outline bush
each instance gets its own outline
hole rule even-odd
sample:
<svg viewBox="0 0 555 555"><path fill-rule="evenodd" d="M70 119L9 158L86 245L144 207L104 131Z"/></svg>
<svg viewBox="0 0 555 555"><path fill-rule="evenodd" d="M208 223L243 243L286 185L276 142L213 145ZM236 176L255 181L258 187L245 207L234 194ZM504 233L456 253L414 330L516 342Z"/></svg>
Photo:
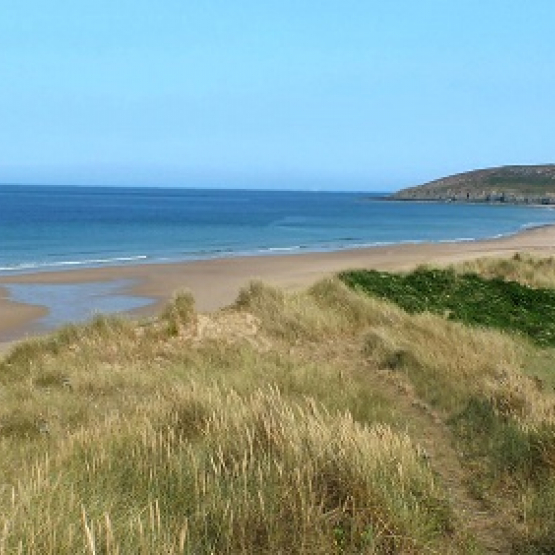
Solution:
<svg viewBox="0 0 555 555"><path fill-rule="evenodd" d="M393 301L408 312L415 313L428 311L471 325L492 327L497 329L520 333L540 346L555 346L555 289L534 289L515 282L505 281L499 278L486 279L474 274L459 275L452 269L435 269L420 268L408 274L394 274L369 270L360 270L341 273L339 278L350 287L381 298Z"/></svg>

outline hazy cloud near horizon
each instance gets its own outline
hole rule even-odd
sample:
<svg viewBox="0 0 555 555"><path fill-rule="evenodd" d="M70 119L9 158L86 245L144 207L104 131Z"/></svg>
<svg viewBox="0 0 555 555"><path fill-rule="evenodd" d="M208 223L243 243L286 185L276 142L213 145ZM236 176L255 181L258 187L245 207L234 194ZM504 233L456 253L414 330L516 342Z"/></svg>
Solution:
<svg viewBox="0 0 555 555"><path fill-rule="evenodd" d="M552 162L555 113L552 108L555 5L545 0L527 3L496 0L449 3L439 0L410 2L284 0L188 3L170 0L50 2L6 0L0 11L0 182L78 184L291 187L390 190L468 169L507 164Z"/></svg>

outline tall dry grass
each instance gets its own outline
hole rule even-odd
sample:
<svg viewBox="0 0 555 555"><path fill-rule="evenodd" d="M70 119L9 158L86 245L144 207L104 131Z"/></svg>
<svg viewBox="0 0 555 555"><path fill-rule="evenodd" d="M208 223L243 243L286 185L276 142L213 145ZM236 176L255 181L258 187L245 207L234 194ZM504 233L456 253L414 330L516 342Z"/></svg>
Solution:
<svg viewBox="0 0 555 555"><path fill-rule="evenodd" d="M555 288L555 258L536 256L526 253L518 253L510 257L485 257L463 262L453 267L458 271L465 273L475 273L488 278L500 278L518 282L532 287Z"/></svg>
<svg viewBox="0 0 555 555"><path fill-rule="evenodd" d="M307 292L288 294L256 281L242 291L235 306L210 317L195 314L191 297L181 293L156 321L141 324L103 316L84 326L69 326L51 336L19 344L0 363L0 553L471 553L463 523L454 518L449 496L415 441L408 434L407 415L368 377L385 372L413 385L417 395L454 420L473 406L484 407L495 423L511 422L536 449L548 482L552 479L544 427L551 420L551 394L523 373L530 348L501 333L468 328L429 314L413 316L388 303L365 297L332 279L320 282ZM542 538L552 529L539 500L555 499L548 489L529 486L514 509L527 517L523 538ZM498 447L489 446L488 464L501 468ZM466 432L483 417L477 411L460 426ZM494 435L508 438L507 429Z"/></svg>
<svg viewBox="0 0 555 555"><path fill-rule="evenodd" d="M321 281L304 294L286 295L280 291L262 284L257 284L242 293L241 303L260 319L266 331L276 337L295 341L301 338L329 345L338 342L342 344L356 337L361 362L369 368L394 371L407 376L414 384L422 396L449 414L458 411L471 394L482 391L491 378L501 373L521 375L524 347L506 334L492 330L470 328L432 314L411 315L390 303L355 292L335 278Z"/></svg>
<svg viewBox="0 0 555 555"><path fill-rule="evenodd" d="M287 297L257 284L258 294L242 294L243 307L249 295L254 315L243 319L236 310L217 314L209 324L193 312L191 298L180 294L155 323L137 324L115 318L98 317L88 325L66 327L54 335L19 344L0 363L0 476L0 553L389 553L456 552L461 540L451 537L454 524L445 494L414 443L398 426L398 416L385 398L348 373L349 368L312 355L341 331L343 339L365 322L349 322L350 315L330 312L311 296ZM260 327L255 334L234 329L239 321ZM304 341L312 345L306 353L302 348Z"/></svg>
<svg viewBox="0 0 555 555"><path fill-rule="evenodd" d="M419 398L442 413L445 419L452 422L459 448L464 454L463 463L467 468L473 493L506 514L503 519L511 522L515 553L547 553L553 547L552 540L555 535L555 511L542 509L542 504L555 509L555 429L553 425L554 394L544 381L534 376L535 359L542 357L544 367L555 362L553 350L541 350L513 336L493 330L470 328L433 314L411 315L388 303L350 291L335 280L327 280L316 285L306 296L280 296L280 305L272 304L272 310L266 312L265 297L276 298L274 290L259 285L249 291L248 306L276 337L282 337L292 329L291 322L307 337L304 329L314 329L314 322L327 347L355 334L359 345L359 363L370 371L383 370L413 388Z"/></svg>
<svg viewBox="0 0 555 555"><path fill-rule="evenodd" d="M23 476L3 490L0 524L0 553L322 553L345 552L378 553L421 553L430 551L450 525L450 514L444 495L409 437L383 425L363 426L347 414L333 415L310 399L292 404L275 388L260 389L245 397L234 391L190 383L171 390L169 403L162 396L128 416L108 419L91 429L78 431L60 442L55 452L41 458L25 469Z"/></svg>

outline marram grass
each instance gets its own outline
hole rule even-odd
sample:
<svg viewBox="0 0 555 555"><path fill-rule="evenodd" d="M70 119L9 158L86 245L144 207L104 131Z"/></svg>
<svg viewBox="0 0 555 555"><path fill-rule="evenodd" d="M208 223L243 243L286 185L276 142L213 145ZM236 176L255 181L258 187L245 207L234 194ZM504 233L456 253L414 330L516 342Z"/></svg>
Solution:
<svg viewBox="0 0 555 555"><path fill-rule="evenodd" d="M351 290L337 280L325 280L303 293L288 294L257 282L244 289L235 306L209 317L195 314L190 295L179 295L158 320L142 324L103 316L84 326L70 326L53 335L18 344L0 363L0 553L206 554L211 553L377 553L481 553L480 543L487 540L479 523L467 522L445 479L451 470L424 451L413 432L411 403L399 403L385 383L397 383L419 403L428 404L450 428L437 424L465 456L460 462L479 495L488 495L492 514L510 525L509 542L516 553L545 553L555 529L553 513L541 507L555 507L555 473L552 443L553 393L530 375L529 355L539 349L498 331L472 328L433 314L412 315L394 305ZM542 352L547 366L549 351Z"/></svg>
<svg viewBox="0 0 555 555"><path fill-rule="evenodd" d="M244 397L233 391L190 384L173 393L173 408L166 412L162 403L141 408L132 418L109 419L91 430L81 430L60 443L55 453L38 460L4 493L6 510L0 522L0 545L5 552L46 553L326 553L357 549L363 552L391 552L420 553L432 547L434 538L450 529L449 507L429 468L424 464L410 438L384 425L362 426L348 415L332 416L312 401L288 403L276 388L268 388Z"/></svg>
<svg viewBox="0 0 555 555"><path fill-rule="evenodd" d="M238 318L237 311L222 312L212 327L195 315L183 295L155 322L142 326L114 318L99 317L86 326L70 326L53 335L17 345L0 364L3 403L0 409L0 508L0 553L348 553L431 552L452 542L453 519L445 494L417 447L402 429L390 425L397 419L382 397L347 375L349 369L312 357L312 351L288 354L287 344L296 349L305 338L314 346L319 334L328 338L354 330L346 315L334 316L309 298L281 299L281 311L271 305L272 325L255 338L228 333L236 321L264 324L264 296L280 299L281 293L261 287L258 311L248 319ZM296 322L299 332L292 338L280 321ZM320 326L318 335L309 330L314 321Z"/></svg>

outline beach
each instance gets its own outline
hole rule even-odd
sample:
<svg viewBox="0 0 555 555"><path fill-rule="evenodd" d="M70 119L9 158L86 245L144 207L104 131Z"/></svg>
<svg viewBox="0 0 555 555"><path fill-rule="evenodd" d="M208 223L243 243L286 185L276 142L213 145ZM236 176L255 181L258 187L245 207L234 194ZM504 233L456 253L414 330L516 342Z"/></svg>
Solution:
<svg viewBox="0 0 555 555"><path fill-rule="evenodd" d="M512 236L495 239L446 243L403 244L327 252L265 256L253 256L191 261L181 263L129 265L0 276L0 342L16 340L37 333L36 322L48 312L46 307L15 302L10 298L6 285L21 284L79 284L121 281L126 282L125 294L153 299L149 305L126 312L133 317L154 316L177 291L188 290L193 294L198 312L212 312L233 303L242 287L255 279L289 290L298 290L309 286L319 279L347 269L362 268L397 271L410 269L421 264L446 265L480 257L509 256L517 252L527 252L538 255L555 255L555 226L546 226L524 231Z"/></svg>

